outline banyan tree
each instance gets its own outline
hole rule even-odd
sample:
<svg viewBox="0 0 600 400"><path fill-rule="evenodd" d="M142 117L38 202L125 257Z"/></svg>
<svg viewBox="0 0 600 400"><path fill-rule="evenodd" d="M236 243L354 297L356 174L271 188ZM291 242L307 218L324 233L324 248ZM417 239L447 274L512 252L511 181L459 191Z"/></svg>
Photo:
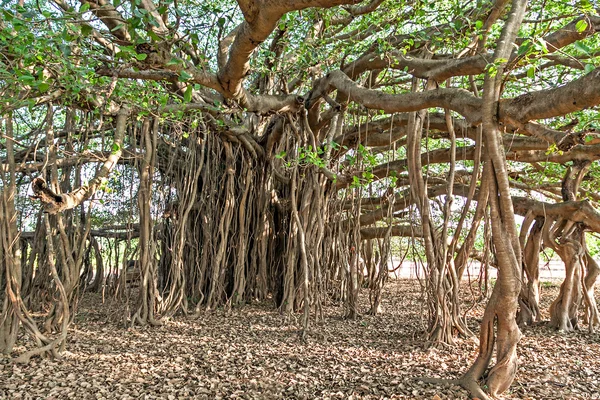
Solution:
<svg viewBox="0 0 600 400"><path fill-rule="evenodd" d="M267 301L286 316L301 311L301 337L306 338L312 321L322 319L322 305L339 301L347 319L378 311L392 253L416 244L422 250L427 321L423 334L428 344L452 344L457 336L472 336L460 303L460 281L470 259L477 259L497 269L497 278L481 323L479 355L459 382L476 397L498 396L510 386L517 370L517 349L522 327L540 321L539 258L544 249L552 249L565 264L566 277L550 310L552 326L565 332L585 325L592 332L600 324L593 286L600 271L585 236L600 231L597 184L600 137L595 129L600 98L600 69L596 69L600 18L590 1L492 1L292 0L184 1L26 0L3 8L0 23L0 225L1 290L0 349L10 355L25 331L31 344L16 360L25 362L35 355L60 355L83 291L97 290L119 301L136 296L126 320L130 325L155 325L176 314L195 316L213 309ZM361 310L357 299L367 287L371 309ZM126 289L135 278L138 290Z"/></svg>

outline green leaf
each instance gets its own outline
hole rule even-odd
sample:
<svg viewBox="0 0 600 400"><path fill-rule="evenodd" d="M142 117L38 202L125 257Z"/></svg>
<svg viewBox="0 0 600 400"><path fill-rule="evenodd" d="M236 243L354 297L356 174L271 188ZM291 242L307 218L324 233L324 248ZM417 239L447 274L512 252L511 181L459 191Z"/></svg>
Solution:
<svg viewBox="0 0 600 400"><path fill-rule="evenodd" d="M184 82L189 80L193 78L193 76L186 71L184 70L180 72L179 80L180 82Z"/></svg>
<svg viewBox="0 0 600 400"><path fill-rule="evenodd" d="M13 18L14 20L14 15L11 11L4 9L2 10L5 20L8 22L12 22Z"/></svg>
<svg viewBox="0 0 600 400"><path fill-rule="evenodd" d="M193 89L192 85L188 85L188 86L184 94L184 101L188 103L191 102Z"/></svg>
<svg viewBox="0 0 600 400"><path fill-rule="evenodd" d="M586 21L585 20L581 20L576 23L576 28L577 32L582 33L587 29L588 25Z"/></svg>
<svg viewBox="0 0 600 400"><path fill-rule="evenodd" d="M92 27L86 24L85 25L81 25L81 34L84 36L89 36L93 29Z"/></svg>
<svg viewBox="0 0 600 400"><path fill-rule="evenodd" d="M548 50L546 41L543 38L539 37L541 38L537 38L537 40L539 43L542 49L542 51L544 54L548 53Z"/></svg>
<svg viewBox="0 0 600 400"><path fill-rule="evenodd" d="M531 79L535 78L535 67L531 66L527 71L527 77L531 78Z"/></svg>
<svg viewBox="0 0 600 400"><path fill-rule="evenodd" d="M226 20L224 17L222 17L218 19L217 24L218 26L222 28L225 24Z"/></svg>
<svg viewBox="0 0 600 400"><path fill-rule="evenodd" d="M584 53L589 55L591 53L591 49L589 47L584 44L580 42L575 42L574 45L575 48L583 52Z"/></svg>
<svg viewBox="0 0 600 400"><path fill-rule="evenodd" d="M161 38L152 31L150 31L147 33L149 37L153 40L157 42L161 40Z"/></svg>
<svg viewBox="0 0 600 400"><path fill-rule="evenodd" d="M160 27L160 25L156 19L152 17L150 17L149 20L149 24L155 27Z"/></svg>
<svg viewBox="0 0 600 400"><path fill-rule="evenodd" d="M481 29L483 26L483 21L479 20L477 20L475 24L475 25L477 29Z"/></svg>
<svg viewBox="0 0 600 400"><path fill-rule="evenodd" d="M41 92L39 93L44 93L48 90L50 86L49 84L45 82L42 82L37 85L37 89Z"/></svg>
<svg viewBox="0 0 600 400"><path fill-rule="evenodd" d="M148 55L146 54L137 54L136 53L135 58L138 60L142 61L146 59Z"/></svg>
<svg viewBox="0 0 600 400"><path fill-rule="evenodd" d="M531 47L531 43L529 40L525 40L520 46L518 50L518 55L520 56L525 54L529 51Z"/></svg>
<svg viewBox="0 0 600 400"><path fill-rule="evenodd" d="M588 143L592 142L595 139L593 135L587 135L585 138L585 142Z"/></svg>
<svg viewBox="0 0 600 400"><path fill-rule="evenodd" d="M36 78L31 75L23 75L18 78L18 81L26 84L30 84L34 82Z"/></svg>
<svg viewBox="0 0 600 400"><path fill-rule="evenodd" d="M584 70L586 74L587 74L591 72L595 69L595 65L591 64L586 64Z"/></svg>
<svg viewBox="0 0 600 400"><path fill-rule="evenodd" d="M79 11L80 13L84 13L89 10L90 6L90 4L86 2L87 3L85 3L80 7Z"/></svg>
<svg viewBox="0 0 600 400"><path fill-rule="evenodd" d="M117 143L113 143L111 147L111 150L113 154L117 153L119 150L120 152L121 146Z"/></svg>

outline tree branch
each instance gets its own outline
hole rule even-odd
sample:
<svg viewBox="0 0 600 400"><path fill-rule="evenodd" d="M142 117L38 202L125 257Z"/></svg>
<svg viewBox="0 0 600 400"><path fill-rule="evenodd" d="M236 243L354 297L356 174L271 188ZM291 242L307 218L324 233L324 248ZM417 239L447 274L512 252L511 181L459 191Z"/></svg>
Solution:
<svg viewBox="0 0 600 400"><path fill-rule="evenodd" d="M97 171L95 176L88 185L82 186L69 193L59 194L53 193L46 185L45 181L41 178L36 178L32 183L32 188L36 198L41 201L45 212L51 214L55 214L66 210L75 208L84 201L92 197L118 161L122 153L122 145L130 110L126 107L122 107L117 116L116 126L113 145L113 150L101 168Z"/></svg>

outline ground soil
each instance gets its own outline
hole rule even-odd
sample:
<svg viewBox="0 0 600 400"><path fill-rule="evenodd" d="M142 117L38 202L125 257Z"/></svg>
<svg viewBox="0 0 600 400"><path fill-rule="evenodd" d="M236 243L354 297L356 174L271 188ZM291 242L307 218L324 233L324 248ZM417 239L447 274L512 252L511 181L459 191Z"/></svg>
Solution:
<svg viewBox="0 0 600 400"><path fill-rule="evenodd" d="M380 316L364 315L354 322L342 319L343 310L334 304L327 306L323 323L313 323L307 343L302 343L299 336L300 315L291 319L274 312L270 304L251 304L237 310L219 310L194 319L182 316L173 318L160 327L131 329L126 327L123 306L108 300L103 304L99 294L87 294L82 301L76 321L70 332L67 350L62 360L34 358L28 366L14 364L7 358L0 358L0 398L11 399L132 399L228 398L271 399L355 398L440 399L467 398L467 393L455 385L441 386L421 382L418 377L457 377L466 370L476 355L477 346L475 340L459 339L455 347L426 348L420 332L425 322L419 283L414 279L388 282L382 306L383 312ZM519 347L520 367L515 381L505 399L600 399L600 334L583 331L560 335L543 324L526 330ZM465 300L474 307L468 311L470 325L477 330L484 305L472 301L481 295L477 285L465 285ZM542 293L546 320L548 306L558 291L557 285L544 283ZM367 292L362 292L362 310L367 310Z"/></svg>

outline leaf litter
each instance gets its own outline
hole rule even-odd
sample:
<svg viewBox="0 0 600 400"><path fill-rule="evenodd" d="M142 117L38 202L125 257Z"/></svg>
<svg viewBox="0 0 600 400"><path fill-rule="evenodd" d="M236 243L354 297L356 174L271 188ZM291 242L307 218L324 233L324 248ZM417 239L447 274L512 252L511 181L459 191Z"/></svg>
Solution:
<svg viewBox="0 0 600 400"><path fill-rule="evenodd" d="M456 385L441 386L421 381L419 377L457 378L467 370L477 354L476 339L458 339L456 346L426 347L421 334L425 321L423 303L418 283L413 280L392 280L386 286L381 315L373 316L364 314L358 320L343 320L343 309L333 304L324 307L324 322L312 322L307 342L300 341L299 330L300 316L288 318L274 311L271 304L251 304L238 309L205 313L198 319L181 316L168 320L160 327L127 328L115 317L125 315L124 307L118 303L101 305L97 294L85 294L76 321L70 329L67 350L61 360L35 358L27 365L14 364L6 357L0 358L0 398L12 399L284 399L468 399L468 393ZM504 399L600 399L600 335L582 330L566 334L556 332L542 324L524 329L524 336L519 345L520 366L515 380ZM469 312L469 325L477 333L484 303L476 303ZM542 288L544 316L548 319L547 308L558 292L558 286ZM361 307L368 310L367 294L363 292ZM467 298L463 309L469 309L472 298Z"/></svg>

